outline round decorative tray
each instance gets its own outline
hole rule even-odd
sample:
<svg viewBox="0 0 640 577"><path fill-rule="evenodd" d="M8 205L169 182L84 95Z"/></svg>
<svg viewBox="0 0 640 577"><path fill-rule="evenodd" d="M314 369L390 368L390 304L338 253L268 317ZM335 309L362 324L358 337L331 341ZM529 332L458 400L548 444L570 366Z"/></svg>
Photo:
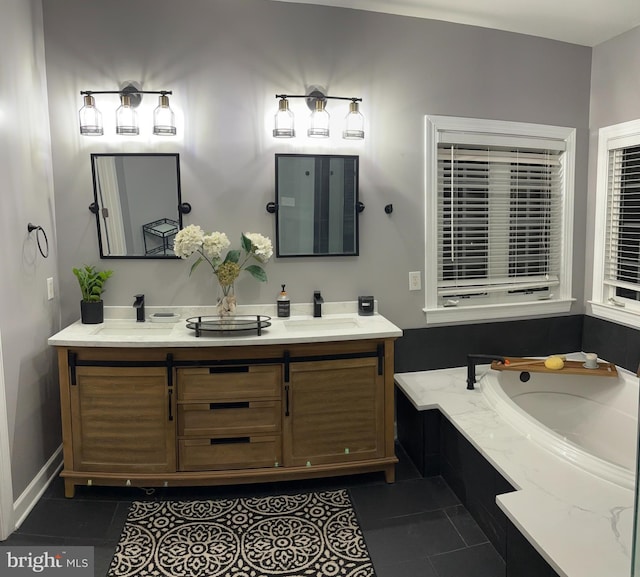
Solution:
<svg viewBox="0 0 640 577"><path fill-rule="evenodd" d="M186 319L186 327L195 331L195 336L198 337L204 332L231 333L240 333L248 331L255 331L258 336L261 334L262 329L271 326L271 317L264 315L234 315L229 317L211 316L199 316Z"/></svg>

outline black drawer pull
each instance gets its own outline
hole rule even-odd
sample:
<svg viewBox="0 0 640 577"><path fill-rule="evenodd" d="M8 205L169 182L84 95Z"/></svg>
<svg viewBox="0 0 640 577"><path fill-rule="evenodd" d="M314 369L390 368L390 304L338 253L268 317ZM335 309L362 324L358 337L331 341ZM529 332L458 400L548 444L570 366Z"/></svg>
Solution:
<svg viewBox="0 0 640 577"><path fill-rule="evenodd" d="M250 443L250 437L233 437L231 438L224 438L210 439L210 445L233 444L243 444Z"/></svg>
<svg viewBox="0 0 640 577"><path fill-rule="evenodd" d="M231 366L213 367L209 367L209 373L212 374L237 373L249 373L249 366Z"/></svg>
<svg viewBox="0 0 640 577"><path fill-rule="evenodd" d="M231 409L244 408L249 408L250 402L246 401L244 402L227 402L209 403L209 410Z"/></svg>

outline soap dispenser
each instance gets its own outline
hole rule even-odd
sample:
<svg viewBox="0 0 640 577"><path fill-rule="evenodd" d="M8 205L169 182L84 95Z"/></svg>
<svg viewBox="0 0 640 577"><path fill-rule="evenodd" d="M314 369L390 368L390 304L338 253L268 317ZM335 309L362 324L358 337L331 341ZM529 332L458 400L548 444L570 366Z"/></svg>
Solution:
<svg viewBox="0 0 640 577"><path fill-rule="evenodd" d="M286 285L281 285L282 289L277 299L277 317L290 317L290 300L285 288Z"/></svg>

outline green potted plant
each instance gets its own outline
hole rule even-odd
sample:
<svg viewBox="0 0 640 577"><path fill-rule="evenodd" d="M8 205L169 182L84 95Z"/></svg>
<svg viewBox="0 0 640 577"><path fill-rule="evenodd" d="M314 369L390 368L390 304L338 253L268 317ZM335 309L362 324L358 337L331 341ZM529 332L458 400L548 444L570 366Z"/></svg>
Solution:
<svg viewBox="0 0 640 577"><path fill-rule="evenodd" d="M95 324L102 323L104 319L104 315L102 294L106 280L114 273L110 270L102 271L96 271L94 266L85 265L83 268L73 268L73 273L77 278L82 292L81 311L81 321L85 324Z"/></svg>

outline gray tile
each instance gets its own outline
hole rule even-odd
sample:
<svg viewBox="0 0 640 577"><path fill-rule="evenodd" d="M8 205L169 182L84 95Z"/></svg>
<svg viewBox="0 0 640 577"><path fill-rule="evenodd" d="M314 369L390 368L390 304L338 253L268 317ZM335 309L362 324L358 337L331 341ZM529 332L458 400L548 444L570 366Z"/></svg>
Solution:
<svg viewBox="0 0 640 577"><path fill-rule="evenodd" d="M470 514L462 505L452 507L446 508L445 512L461 536L467 546L472 546L489 541L486 536Z"/></svg>
<svg viewBox="0 0 640 577"><path fill-rule="evenodd" d="M475 546L437 555L429 558L437 573L438 577L505 577L506 571L505 563L490 543Z"/></svg>
<svg viewBox="0 0 640 577"><path fill-rule="evenodd" d="M374 564L374 568L376 573L376 577L438 577L428 558L423 558L389 565L383 564Z"/></svg>
<svg viewBox="0 0 640 577"><path fill-rule="evenodd" d="M373 563L383 566L421 559L435 554L458 549L464 546L464 542L442 509L413 515L378 520L375 525L363 530L364 537Z"/></svg>
<svg viewBox="0 0 640 577"><path fill-rule="evenodd" d="M64 500L56 499L42 499L23 522L18 532L24 535L37 535L49 537L67 537L89 539L101 539L107 537L118 503L106 501L93 501L68 499Z"/></svg>
<svg viewBox="0 0 640 577"><path fill-rule="evenodd" d="M358 487L351 487L350 492L355 509L362 527L366 528L380 520L423 512L432 511L459 504L459 500L441 477L429 477L409 480L399 483Z"/></svg>

